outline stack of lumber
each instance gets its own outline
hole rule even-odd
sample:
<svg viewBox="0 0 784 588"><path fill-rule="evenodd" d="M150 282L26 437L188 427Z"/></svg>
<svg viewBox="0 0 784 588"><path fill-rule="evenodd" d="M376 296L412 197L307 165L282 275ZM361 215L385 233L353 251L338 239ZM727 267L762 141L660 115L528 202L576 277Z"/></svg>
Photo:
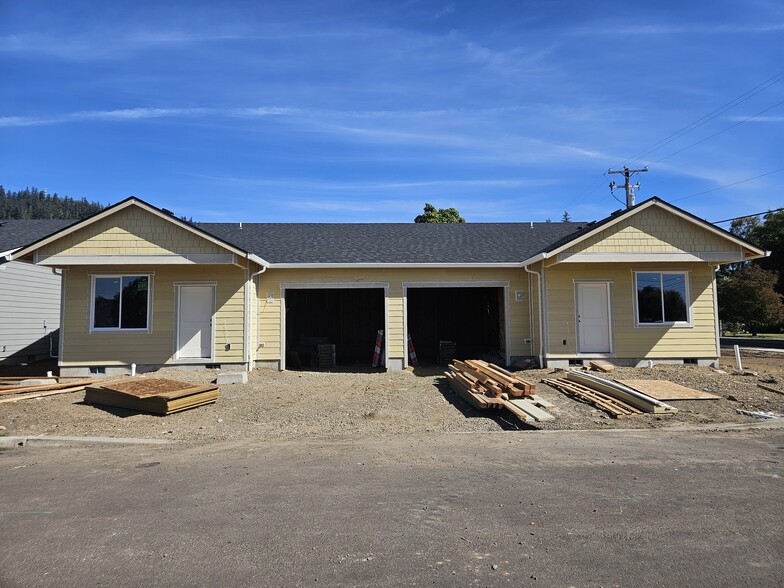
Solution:
<svg viewBox="0 0 784 588"><path fill-rule="evenodd" d="M478 409L505 409L511 412L520 420L527 423L553 420L554 416L542 409L553 408L552 404L534 394L535 386L521 379L497 365L478 360L466 360L465 362L453 361L445 375L452 388L471 405Z"/></svg>
<svg viewBox="0 0 784 588"><path fill-rule="evenodd" d="M92 386L86 389L85 402L92 404L98 404L163 415L167 415L203 405L216 402L220 395L220 391L217 385L197 386L192 384L173 380L142 377L104 383L99 386Z"/></svg>
<svg viewBox="0 0 784 588"><path fill-rule="evenodd" d="M531 396L535 393L535 385L524 380L497 365L480 360L469 359L465 361L454 361L449 366L452 371L456 370L471 381L472 386L484 394L495 397L500 397L505 393L512 398Z"/></svg>
<svg viewBox="0 0 784 588"><path fill-rule="evenodd" d="M22 400L75 392L83 391L87 385L92 384L94 380L77 378L18 378L4 377L0 383L0 403L10 403Z"/></svg>
<svg viewBox="0 0 784 588"><path fill-rule="evenodd" d="M566 373L566 378L546 380L544 382L570 395L585 400L617 417L631 416L642 413L665 414L677 414L677 408L623 384L588 373L573 370Z"/></svg>
<svg viewBox="0 0 784 588"><path fill-rule="evenodd" d="M644 414L639 409L602 392L563 378L541 380L543 382L578 400L586 402L594 406L607 412L615 418L624 418Z"/></svg>

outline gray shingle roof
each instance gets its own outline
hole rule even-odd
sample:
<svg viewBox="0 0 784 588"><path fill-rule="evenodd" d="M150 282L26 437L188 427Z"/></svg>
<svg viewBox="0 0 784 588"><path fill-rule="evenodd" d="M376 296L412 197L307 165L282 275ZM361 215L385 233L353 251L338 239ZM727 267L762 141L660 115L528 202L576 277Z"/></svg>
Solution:
<svg viewBox="0 0 784 588"><path fill-rule="evenodd" d="M48 219L46 220L0 220L0 253L18 248L32 243L40 239L58 231L76 222L76 220Z"/></svg>
<svg viewBox="0 0 784 588"><path fill-rule="evenodd" d="M241 229L237 223L193 223L199 228L241 249L255 254L272 263L499 263L520 262L544 250L551 244L584 227L586 223L555 223L493 223L437 224L395 223L368 224L270 223L243 223Z"/></svg>

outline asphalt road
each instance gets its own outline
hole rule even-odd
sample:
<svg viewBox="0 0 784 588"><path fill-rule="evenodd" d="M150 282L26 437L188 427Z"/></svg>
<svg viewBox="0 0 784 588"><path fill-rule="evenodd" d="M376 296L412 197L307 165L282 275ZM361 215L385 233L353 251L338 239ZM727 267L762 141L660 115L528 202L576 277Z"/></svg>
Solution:
<svg viewBox="0 0 784 588"><path fill-rule="evenodd" d="M741 347L750 348L779 349L784 350L784 339L777 339L757 337L720 337L720 345L723 347L731 347L737 344Z"/></svg>
<svg viewBox="0 0 784 588"><path fill-rule="evenodd" d="M784 430L701 433L660 431L456 434L334 442L238 443L198 447L28 448L0 452L0 586L7 586L440 586L771 586L784 584L784 502L782 498Z"/></svg>

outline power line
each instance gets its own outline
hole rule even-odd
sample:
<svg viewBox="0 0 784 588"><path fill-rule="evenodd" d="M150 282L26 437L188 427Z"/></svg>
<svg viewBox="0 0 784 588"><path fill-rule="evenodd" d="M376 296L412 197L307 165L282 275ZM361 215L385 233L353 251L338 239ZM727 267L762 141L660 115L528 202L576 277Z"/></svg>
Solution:
<svg viewBox="0 0 784 588"><path fill-rule="evenodd" d="M657 164L669 158L719 135L740 125L775 108L784 104L784 100L776 104L729 126L702 139L692 144L675 151L664 157L647 165L650 166Z"/></svg>
<svg viewBox="0 0 784 588"><path fill-rule="evenodd" d="M777 212L784 211L784 208L779 208L770 210L758 213L746 215L741 216L723 220L719 221L714 221L713 224L721 224L723 223L741 219L755 217L760 216L766 214Z"/></svg>
<svg viewBox="0 0 784 588"><path fill-rule="evenodd" d="M672 133L664 138L644 149L622 162L618 164L618 167L627 163L632 162L642 155L652 153L703 125L738 105L767 89L767 88L784 79L784 71L782 71L749 90L686 126Z"/></svg>
<svg viewBox="0 0 784 588"><path fill-rule="evenodd" d="M672 200L672 202L677 202L689 198L709 193L729 187L744 183L749 181L770 175L784 171L784 167L778 169L751 177L718 187L707 190L693 194L680 198Z"/></svg>

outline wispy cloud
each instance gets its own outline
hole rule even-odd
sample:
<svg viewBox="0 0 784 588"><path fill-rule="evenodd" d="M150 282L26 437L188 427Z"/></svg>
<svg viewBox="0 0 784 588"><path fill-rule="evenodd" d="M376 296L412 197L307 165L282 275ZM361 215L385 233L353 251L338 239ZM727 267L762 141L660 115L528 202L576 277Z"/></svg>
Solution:
<svg viewBox="0 0 784 588"><path fill-rule="evenodd" d="M774 123L779 123L784 122L784 116L764 116L742 115L732 115L723 117L726 121L739 122Z"/></svg>
<svg viewBox="0 0 784 588"><path fill-rule="evenodd" d="M567 34L588 36L599 35L606 35L609 31L614 35L647 35L651 36L660 35L717 34L753 34L774 33L784 31L784 22L765 24L733 25L715 24L657 24L625 26L614 23L595 23L589 26L584 26L571 29Z"/></svg>

